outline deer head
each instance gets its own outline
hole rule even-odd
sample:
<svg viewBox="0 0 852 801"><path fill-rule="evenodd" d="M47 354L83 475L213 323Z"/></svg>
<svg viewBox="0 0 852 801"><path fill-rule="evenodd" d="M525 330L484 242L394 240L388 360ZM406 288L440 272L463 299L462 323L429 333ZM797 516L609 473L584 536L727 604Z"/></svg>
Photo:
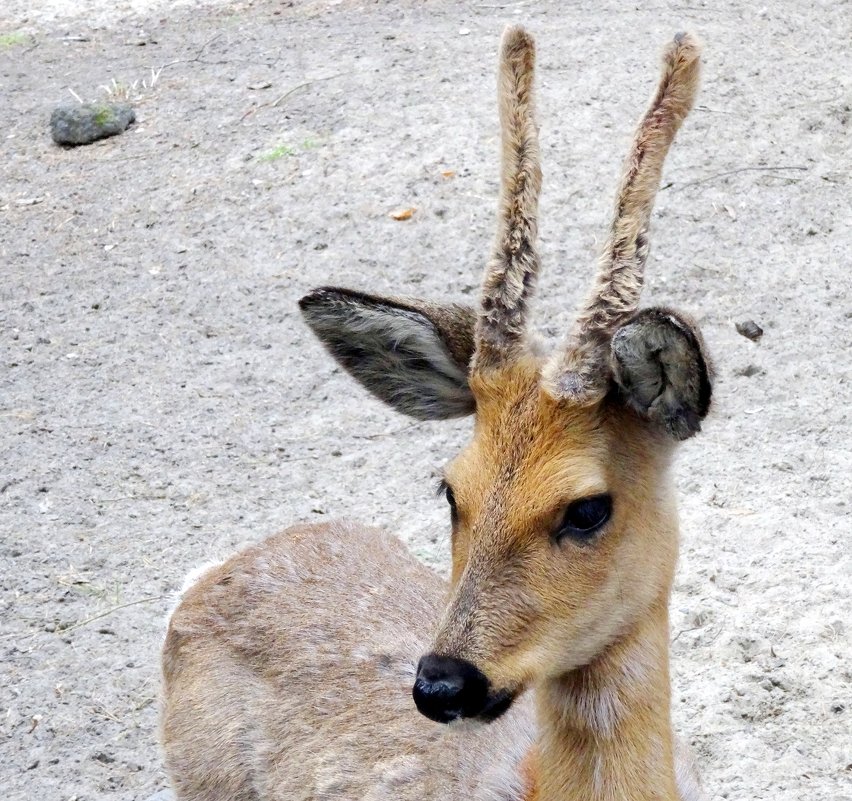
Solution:
<svg viewBox="0 0 852 801"><path fill-rule="evenodd" d="M534 42L521 27L507 29L501 43L498 90L502 138L501 190L496 241L486 268L479 309L373 296L336 287L315 290L299 302L305 319L335 359L369 391L400 412L424 420L475 414L473 439L445 469L443 484L452 518L452 590L430 653L421 660L413 696L421 712L440 722L467 716L487 720L501 713L521 690L589 663L654 606L667 601L677 553L677 516L666 472L673 444L697 433L710 404L710 371L699 332L685 316L665 308L637 309L648 251L649 221L665 155L694 98L699 74L699 45L690 35L678 35L664 52L662 78L633 139L617 195L614 214L593 289L563 347L544 357L527 331L527 311L539 268L536 239L541 172L533 90Z"/></svg>

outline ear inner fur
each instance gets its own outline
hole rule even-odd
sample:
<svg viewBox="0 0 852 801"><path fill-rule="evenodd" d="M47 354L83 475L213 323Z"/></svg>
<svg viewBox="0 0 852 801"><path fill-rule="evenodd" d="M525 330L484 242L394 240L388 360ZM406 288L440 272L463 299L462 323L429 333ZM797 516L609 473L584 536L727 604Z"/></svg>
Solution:
<svg viewBox="0 0 852 801"><path fill-rule="evenodd" d="M702 338L696 326L684 316L666 308L650 308L642 311L616 332L611 344L613 376L622 396L634 410L647 419L662 426L669 435L678 440L689 438L699 431L710 406L712 368L705 354Z"/></svg>
<svg viewBox="0 0 852 801"><path fill-rule="evenodd" d="M444 419L466 415L473 411L474 401L467 383L467 374L473 348L474 311L467 307L453 305L443 306L422 301L378 297L351 290L329 287L315 290L300 301L300 307L307 323L339 364L374 395L400 412L419 419Z"/></svg>

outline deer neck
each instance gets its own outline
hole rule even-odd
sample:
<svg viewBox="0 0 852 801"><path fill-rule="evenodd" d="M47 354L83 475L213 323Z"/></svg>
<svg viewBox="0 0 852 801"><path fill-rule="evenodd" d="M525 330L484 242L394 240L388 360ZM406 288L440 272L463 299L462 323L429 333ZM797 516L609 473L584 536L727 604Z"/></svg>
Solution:
<svg viewBox="0 0 852 801"><path fill-rule="evenodd" d="M668 658L668 609L665 597L623 637L589 665L546 683L537 690L537 700L540 737L536 757L535 801L677 801L670 716L670 696Z"/></svg>

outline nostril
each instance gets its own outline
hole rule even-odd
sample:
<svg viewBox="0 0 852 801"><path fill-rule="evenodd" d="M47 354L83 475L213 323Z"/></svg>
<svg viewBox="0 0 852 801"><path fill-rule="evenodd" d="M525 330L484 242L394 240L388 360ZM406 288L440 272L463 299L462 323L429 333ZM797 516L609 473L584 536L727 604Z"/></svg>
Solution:
<svg viewBox="0 0 852 801"><path fill-rule="evenodd" d="M446 723L461 717L471 717L477 715L486 706L488 691L488 682L484 675L474 666L466 661L431 654L422 658L419 664L412 694L418 710L427 717L438 722Z"/></svg>
<svg viewBox="0 0 852 801"><path fill-rule="evenodd" d="M460 680L432 680L421 678L417 678L417 684L420 688L421 692L428 695L450 699L458 696L462 693L464 685Z"/></svg>
<svg viewBox="0 0 852 801"><path fill-rule="evenodd" d="M463 686L456 682L448 682L440 680L432 680L418 675L413 688L413 697L418 710L427 717L438 722L447 723L460 717L462 713L460 700L463 693Z"/></svg>
<svg viewBox="0 0 852 801"><path fill-rule="evenodd" d="M464 676L453 660L446 658L426 658L420 660L418 668L417 679L425 684L432 685L433 691L452 692L459 692L464 686Z"/></svg>

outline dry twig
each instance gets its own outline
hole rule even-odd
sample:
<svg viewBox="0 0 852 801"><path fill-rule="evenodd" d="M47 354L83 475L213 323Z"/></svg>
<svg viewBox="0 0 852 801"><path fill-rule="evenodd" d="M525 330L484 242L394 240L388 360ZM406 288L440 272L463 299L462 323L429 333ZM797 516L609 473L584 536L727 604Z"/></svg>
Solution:
<svg viewBox="0 0 852 801"><path fill-rule="evenodd" d="M164 599L166 595L158 595L139 599L115 606L95 615L85 619L65 628L59 630L59 633L64 634L103 618L123 609L137 605Z"/></svg>
<svg viewBox="0 0 852 801"><path fill-rule="evenodd" d="M751 167L744 167L726 171L715 174L693 181L678 185L677 186L673 181L661 187L661 191L672 188L672 191L679 191L685 188L702 184L724 177L736 174L748 172L767 171L775 172L786 171L807 171L809 168L805 166L755 166Z"/></svg>

